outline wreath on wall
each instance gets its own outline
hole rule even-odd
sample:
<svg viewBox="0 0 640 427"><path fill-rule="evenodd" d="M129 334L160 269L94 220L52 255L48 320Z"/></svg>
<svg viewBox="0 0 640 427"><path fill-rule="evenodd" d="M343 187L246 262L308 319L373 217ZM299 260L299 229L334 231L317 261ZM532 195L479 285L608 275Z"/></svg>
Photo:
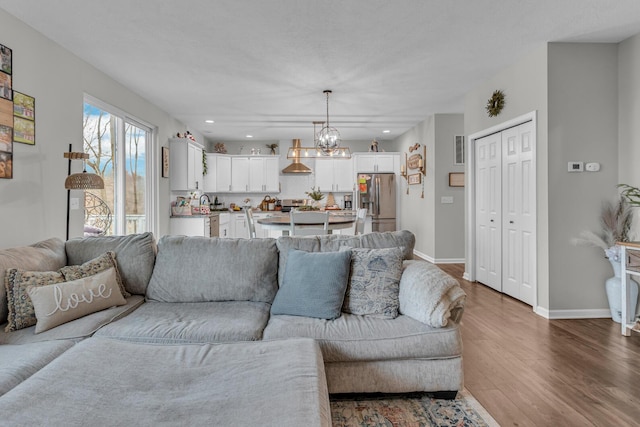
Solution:
<svg viewBox="0 0 640 427"><path fill-rule="evenodd" d="M494 117L500 114L505 105L505 96L503 91L499 90L495 90L492 95L487 102L486 108L489 117Z"/></svg>

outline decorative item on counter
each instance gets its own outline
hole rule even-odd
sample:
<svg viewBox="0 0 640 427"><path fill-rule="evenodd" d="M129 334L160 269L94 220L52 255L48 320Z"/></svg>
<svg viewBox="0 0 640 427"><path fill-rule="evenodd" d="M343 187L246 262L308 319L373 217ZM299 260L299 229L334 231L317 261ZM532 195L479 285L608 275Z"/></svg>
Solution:
<svg viewBox="0 0 640 427"><path fill-rule="evenodd" d="M270 144L266 144L266 147L270 149L270 153L271 155L275 155L276 153L276 148L278 148L278 144L277 143L274 143Z"/></svg>
<svg viewBox="0 0 640 427"><path fill-rule="evenodd" d="M330 210L336 210L340 209L335 200L335 198L332 192L330 192L327 197L327 200L325 205L325 209Z"/></svg>
<svg viewBox="0 0 640 427"><path fill-rule="evenodd" d="M191 206L184 197L178 196L176 201L172 203L171 210L172 215L192 215Z"/></svg>
<svg viewBox="0 0 640 427"><path fill-rule="evenodd" d="M268 196L265 196L260 205L259 208L263 211L273 210L275 206L275 199L272 199L271 196L267 195Z"/></svg>
<svg viewBox="0 0 640 427"><path fill-rule="evenodd" d="M259 148L251 148L250 152L252 156L253 155L260 155L261 153L261 149Z"/></svg>
<svg viewBox="0 0 640 427"><path fill-rule="evenodd" d="M320 202L324 197L324 195L320 190L315 188L316 187L312 187L311 192L306 192L305 194L309 196L314 202L312 203L312 207L317 208L319 209L321 205Z"/></svg>
<svg viewBox="0 0 640 427"><path fill-rule="evenodd" d="M216 143L214 146L214 151L215 153L226 154L227 152L227 150L224 143Z"/></svg>
<svg viewBox="0 0 640 427"><path fill-rule="evenodd" d="M243 206L247 208L250 208L251 206L251 199L249 198L245 198L243 201Z"/></svg>

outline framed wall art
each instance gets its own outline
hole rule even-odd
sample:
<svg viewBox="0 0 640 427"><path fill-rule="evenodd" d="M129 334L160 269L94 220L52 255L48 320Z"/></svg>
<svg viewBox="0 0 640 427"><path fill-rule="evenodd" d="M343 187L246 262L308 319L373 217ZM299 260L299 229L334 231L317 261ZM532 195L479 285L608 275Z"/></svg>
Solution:
<svg viewBox="0 0 640 427"><path fill-rule="evenodd" d="M35 145L35 98L17 91L14 91L13 107L14 125L14 142L17 142L31 145Z"/></svg>
<svg viewBox="0 0 640 427"><path fill-rule="evenodd" d="M416 174L411 174L407 176L408 184L410 185L421 184L422 180L422 174L420 173L414 173Z"/></svg>
<svg viewBox="0 0 640 427"><path fill-rule="evenodd" d="M12 50L6 46L0 44L0 71L9 75L13 74L12 73Z"/></svg>
<svg viewBox="0 0 640 427"><path fill-rule="evenodd" d="M11 101L12 99L12 76L4 72L0 71L0 98Z"/></svg>
<svg viewBox="0 0 640 427"><path fill-rule="evenodd" d="M465 179L464 174L465 173L462 172L458 173L449 173L449 186L452 187L464 187L465 185Z"/></svg>

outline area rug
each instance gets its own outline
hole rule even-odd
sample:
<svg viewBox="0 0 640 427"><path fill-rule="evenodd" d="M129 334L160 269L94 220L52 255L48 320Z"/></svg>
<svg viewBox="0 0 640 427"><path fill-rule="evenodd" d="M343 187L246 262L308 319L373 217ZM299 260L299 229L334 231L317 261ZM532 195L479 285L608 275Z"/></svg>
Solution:
<svg viewBox="0 0 640 427"><path fill-rule="evenodd" d="M415 427L430 426L447 427L451 426L460 427L464 426L483 427L500 427L497 423L469 392L464 390L453 400L435 399L426 394L397 395L377 396L373 397L368 395L354 397L347 395L331 396L331 406L333 427Z"/></svg>

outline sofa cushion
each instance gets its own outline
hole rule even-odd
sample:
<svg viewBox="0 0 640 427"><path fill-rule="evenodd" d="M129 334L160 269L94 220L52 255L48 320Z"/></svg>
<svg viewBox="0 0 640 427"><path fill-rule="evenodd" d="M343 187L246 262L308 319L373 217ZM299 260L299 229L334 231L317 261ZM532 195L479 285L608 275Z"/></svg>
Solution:
<svg viewBox="0 0 640 427"><path fill-rule="evenodd" d="M271 303L277 290L278 253L274 239L225 239L178 236L163 236L158 243L158 253L155 267L147 291L147 299L152 301L167 302L253 301Z"/></svg>
<svg viewBox="0 0 640 427"><path fill-rule="evenodd" d="M37 321L35 333L40 333L65 323L111 307L125 305L126 301L116 280L116 271L115 266L94 275L62 283L58 283L46 286L30 286L27 291L33 304Z"/></svg>
<svg viewBox="0 0 640 427"><path fill-rule="evenodd" d="M227 302L175 303L147 302L135 311L127 316L100 329L95 336L110 337L131 341L163 343L220 342L260 340L269 317L269 304L257 302L239 301L225 301Z"/></svg>
<svg viewBox="0 0 640 427"><path fill-rule="evenodd" d="M294 249L302 250L308 252L332 252L339 251L341 247L362 248L388 248L395 247L402 248L403 252L403 259L407 260L413 258L413 251L415 244L415 238L414 234L406 230L401 231L387 232L374 232L356 236L340 235L328 235L308 237L282 236L277 239L277 246L280 253L278 275L278 284L282 287L282 281L287 258L289 250Z"/></svg>
<svg viewBox="0 0 640 427"><path fill-rule="evenodd" d="M4 394L45 366L54 359L68 349L73 346L74 342L67 340L56 340L52 341L20 345L0 345L0 397Z"/></svg>
<svg viewBox="0 0 640 427"><path fill-rule="evenodd" d="M265 340L293 337L306 337L318 340L325 362L346 362L387 360L444 358L462 355L462 341L457 323L441 328L433 328L402 314L394 319L383 319L367 316L359 316L345 313L335 320L328 320L282 315L272 315L263 335Z"/></svg>
<svg viewBox="0 0 640 427"><path fill-rule="evenodd" d="M7 293L8 321L4 331L8 332L15 331L35 325L37 320L33 304L28 294L28 289L34 287L41 287L64 282L64 277L60 272L54 271L26 271L19 269L8 269L5 278L5 288Z"/></svg>
<svg viewBox="0 0 640 427"><path fill-rule="evenodd" d="M113 251L109 251L95 258L80 265L66 266L60 270L64 276L66 281L71 281L91 276L95 274L111 268L115 269L117 283L120 289L122 294L125 298L131 295L126 290L120 274L116 260L116 256Z"/></svg>
<svg viewBox="0 0 640 427"><path fill-rule="evenodd" d="M337 252L311 253L292 249L289 253L282 285L278 291L271 309L271 314L283 314L313 317L325 319L333 319L340 316L349 274L351 255L351 250Z"/></svg>
<svg viewBox="0 0 640 427"><path fill-rule="evenodd" d="M353 248L352 253L351 270L343 307L343 311L352 314L373 316L392 319L398 316L399 302L399 284L402 271L402 250L398 248L373 249Z"/></svg>
<svg viewBox="0 0 640 427"><path fill-rule="evenodd" d="M154 267L156 247L152 232L119 236L96 236L85 238L77 238L67 241L65 245L68 265L81 265L93 259L106 252L111 251L115 252L119 271L126 289L130 294L144 295Z"/></svg>
<svg viewBox="0 0 640 427"><path fill-rule="evenodd" d="M137 295L127 298L127 304L100 311L61 325L57 327L35 335L35 326L11 332L0 331L0 344L24 344L54 340L71 340L82 339L90 336L101 327L128 314L144 303L144 297Z"/></svg>
<svg viewBox="0 0 640 427"><path fill-rule="evenodd" d="M6 274L6 270L12 268L35 271L54 271L58 270L65 265L67 261L64 242L57 238L53 238L35 244L30 246L0 250L0 280L2 281L0 288L0 323L4 322L8 315L6 292L4 284L4 279Z"/></svg>

